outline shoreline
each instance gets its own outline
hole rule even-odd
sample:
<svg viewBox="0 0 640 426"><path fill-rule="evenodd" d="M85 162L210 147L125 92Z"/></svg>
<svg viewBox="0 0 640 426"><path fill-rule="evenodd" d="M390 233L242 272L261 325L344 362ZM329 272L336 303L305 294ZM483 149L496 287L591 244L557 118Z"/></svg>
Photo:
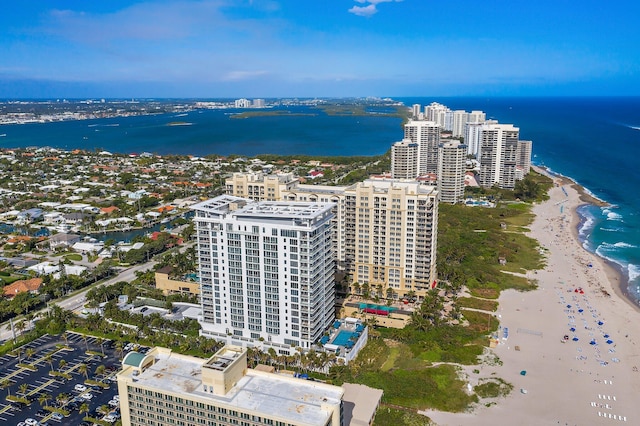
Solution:
<svg viewBox="0 0 640 426"><path fill-rule="evenodd" d="M499 358L500 362L486 362L461 368L461 377L473 387L493 378L499 378L513 385L513 391L505 397L483 399L468 412L451 413L429 410L422 412L438 425L490 425L512 423L527 425L563 425L610 424L611 420L637 422L635 395L640 388L638 349L640 342L640 323L632 321L638 310L619 290L619 272L599 256L584 249L579 239L577 207L584 204L581 193L567 181L563 181L549 190L549 200L534 205L532 211L535 216L528 235L537 240L546 260L543 269L526 272L527 279L538 282L538 289L527 292L509 290L501 292L498 309L494 315L499 318L500 326L496 348L486 350Z"/></svg>
<svg viewBox="0 0 640 426"><path fill-rule="evenodd" d="M581 248L594 256L599 260L604 269L613 291L619 297L628 303L636 312L640 313L640 307L637 300L629 293L628 289L629 281L621 265L608 259L602 257L585 249L579 235L579 230L586 219L577 212L578 208L588 204L603 207L610 206L611 204L595 196L571 178L551 171L547 167L531 165L533 170L554 180L554 183L561 185L568 185L578 193L579 200L583 203L577 205L571 210L576 226L572 226L572 233L574 238Z"/></svg>

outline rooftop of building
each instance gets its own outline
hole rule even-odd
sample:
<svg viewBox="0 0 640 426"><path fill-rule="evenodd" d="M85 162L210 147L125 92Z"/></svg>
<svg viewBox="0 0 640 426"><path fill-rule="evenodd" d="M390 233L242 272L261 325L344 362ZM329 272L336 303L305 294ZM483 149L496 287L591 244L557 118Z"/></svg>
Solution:
<svg viewBox="0 0 640 426"><path fill-rule="evenodd" d="M231 204L243 204L250 200L239 197L228 195L222 195L193 205L192 204L191 209L196 210L212 213L219 214L223 214L229 212Z"/></svg>
<svg viewBox="0 0 640 426"><path fill-rule="evenodd" d="M382 192L386 193L393 189L403 189L408 194L430 195L437 196L437 189L433 186L421 184L421 183L414 179L376 179L374 180L368 179L362 182L353 185L351 189L355 189L359 187L363 188L368 187L372 187L375 192Z"/></svg>
<svg viewBox="0 0 640 426"><path fill-rule="evenodd" d="M165 348L155 348L146 355L155 357L155 362L136 375L133 368L125 368L118 376L122 378L128 378L143 387L161 389L165 392L184 395L185 398L192 398L204 402L209 401L235 407L239 411L254 411L287 422L298 424L325 425L331 413L320 408L325 404L339 404L344 392L342 388L326 384L287 377L248 369L246 373L226 395L217 395L204 391L202 380L202 368L211 361L185 355L176 354Z"/></svg>
<svg viewBox="0 0 640 426"><path fill-rule="evenodd" d="M323 216L329 211L333 205L328 203L296 202L265 201L246 205L241 209L233 213L238 216L274 216L288 218L314 218Z"/></svg>
<svg viewBox="0 0 640 426"><path fill-rule="evenodd" d="M228 195L222 195L212 199L193 205L192 209L209 213L216 215L222 215L230 213L237 217L288 219L318 219L323 217L330 213L333 204L329 203L322 203L291 201L266 201L256 202L252 200L242 198Z"/></svg>

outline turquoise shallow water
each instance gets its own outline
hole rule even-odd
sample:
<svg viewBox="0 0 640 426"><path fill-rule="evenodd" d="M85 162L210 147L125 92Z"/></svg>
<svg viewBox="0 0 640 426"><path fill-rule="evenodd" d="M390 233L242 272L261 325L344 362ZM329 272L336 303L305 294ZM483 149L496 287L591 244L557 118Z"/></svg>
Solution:
<svg viewBox="0 0 640 426"><path fill-rule="evenodd" d="M571 177L598 197L612 204L606 208L586 206L578 210L582 218L580 234L585 248L617 264L629 282L625 289L633 297L640 300L640 198L637 194L636 170L640 155L640 97L618 98L460 98L400 98L407 106L417 103L425 105L433 101L441 102L453 109L484 110L488 117L519 126L521 139L533 139L533 163L546 166L556 173ZM146 151L160 154L225 155L230 154L253 155L264 153L324 155L377 155L388 151L392 143L403 139L400 119L373 115L368 117L328 116L318 110L307 107L290 107L288 111L313 115L301 115L231 119L229 113L238 112L231 110L192 111L187 116L163 115L43 124L2 126L0 133L8 135L0 139L0 147L51 146L67 149L81 148L125 153ZM184 126L167 126L171 121L184 121L192 124Z"/></svg>

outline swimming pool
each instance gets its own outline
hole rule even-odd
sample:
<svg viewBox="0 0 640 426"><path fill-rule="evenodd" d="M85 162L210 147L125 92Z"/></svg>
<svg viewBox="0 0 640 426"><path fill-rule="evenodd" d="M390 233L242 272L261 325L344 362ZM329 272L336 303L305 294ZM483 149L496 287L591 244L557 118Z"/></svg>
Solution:
<svg viewBox="0 0 640 426"><path fill-rule="evenodd" d="M349 341L350 341L351 337L357 335L355 334L357 333L346 330L341 330L331 343L338 346L346 346Z"/></svg>

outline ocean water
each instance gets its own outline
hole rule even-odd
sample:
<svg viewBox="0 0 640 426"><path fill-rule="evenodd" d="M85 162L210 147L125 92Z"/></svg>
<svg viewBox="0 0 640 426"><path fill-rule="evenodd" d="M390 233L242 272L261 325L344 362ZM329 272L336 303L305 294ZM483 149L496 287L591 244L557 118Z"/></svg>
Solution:
<svg viewBox="0 0 640 426"><path fill-rule="evenodd" d="M442 103L453 109L476 109L485 111L488 118L496 118L502 123L510 123L520 128L520 139L533 141L533 163L547 167L553 172L570 177L600 199L611 205L605 208L586 204L577 210L581 218L579 233L584 248L610 261L618 267L627 281L623 289L637 304L640 300L640 194L637 176L640 157L640 97L581 97L575 98L418 98L401 99L407 106L417 102L423 105L435 101Z"/></svg>
<svg viewBox="0 0 640 426"><path fill-rule="evenodd" d="M579 232L584 247L619 266L628 281L625 289L635 300L640 300L640 197L637 193L636 173L640 159L640 97L515 98L398 98L408 106L417 103L424 105L437 100L453 109L482 110L491 118L520 127L520 138L533 140L533 164L546 166L552 171L572 178L594 195L611 204L605 208L588 205L578 209L582 219ZM365 117L329 116L316 109L301 106L285 108L289 112L309 115L273 116L238 119L229 118L237 110L214 110L194 111L185 115L160 115L42 124L0 126L0 147L51 146L66 149L78 148L126 153L144 151L161 154L221 155L236 154L252 156L263 153L324 155L379 155L390 149L391 144L403 138L400 119L373 115ZM191 124L183 126L168 126L173 121L183 121Z"/></svg>

